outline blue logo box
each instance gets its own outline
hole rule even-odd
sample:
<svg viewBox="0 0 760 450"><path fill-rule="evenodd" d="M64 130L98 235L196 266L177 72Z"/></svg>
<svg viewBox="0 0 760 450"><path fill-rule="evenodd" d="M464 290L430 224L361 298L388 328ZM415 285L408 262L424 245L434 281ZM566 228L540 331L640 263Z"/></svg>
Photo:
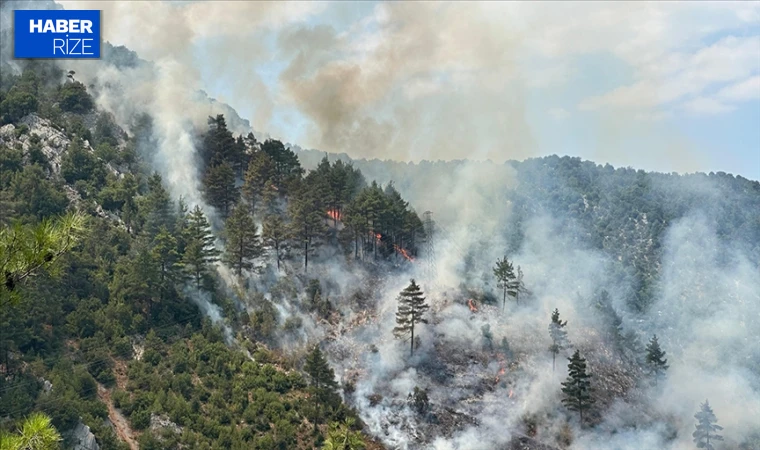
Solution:
<svg viewBox="0 0 760 450"><path fill-rule="evenodd" d="M14 10L14 58L73 59L95 59L100 58L101 46L100 10Z"/></svg>

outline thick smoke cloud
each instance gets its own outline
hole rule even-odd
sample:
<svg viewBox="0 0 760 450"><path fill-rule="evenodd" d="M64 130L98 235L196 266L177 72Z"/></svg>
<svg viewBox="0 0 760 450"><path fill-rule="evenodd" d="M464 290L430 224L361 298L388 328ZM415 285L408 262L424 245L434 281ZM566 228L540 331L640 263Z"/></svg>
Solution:
<svg viewBox="0 0 760 450"><path fill-rule="evenodd" d="M515 64L514 41L519 39L481 5L468 5L467 12L474 20L458 20L464 12L462 4L391 3L378 5L371 15L349 32L341 33L329 27L303 25L285 30L280 36L279 47L286 56L292 57L290 65L280 74L280 81L290 101L313 121L314 127L306 141L320 148L351 151L368 156L379 156L403 160L419 160L425 158L448 159L468 147L471 159L525 157L535 151L535 143L525 117L522 80ZM441 33L442 24L446 24L447 33Z"/></svg>

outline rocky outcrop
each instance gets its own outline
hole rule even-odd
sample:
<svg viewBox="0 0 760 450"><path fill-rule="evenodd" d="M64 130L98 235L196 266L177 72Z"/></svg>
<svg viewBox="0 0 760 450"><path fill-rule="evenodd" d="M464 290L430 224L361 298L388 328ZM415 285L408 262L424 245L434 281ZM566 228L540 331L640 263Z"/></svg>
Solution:
<svg viewBox="0 0 760 450"><path fill-rule="evenodd" d="M160 436L167 432L170 432L178 435L182 433L182 428L175 423L171 421L168 417L163 415L151 414L150 423L150 429L153 434L157 436Z"/></svg>
<svg viewBox="0 0 760 450"><path fill-rule="evenodd" d="M40 146L42 151L50 163L50 168L55 176L60 175L62 156L71 142L65 131L47 119L42 118L33 113L22 118L18 125L8 124L0 127L0 145L6 145L13 148L19 144L25 153L37 142ZM105 164L105 169L114 174L121 177L121 171L109 164ZM85 140L83 144L84 148L90 152L94 151L89 141ZM121 131L117 134L122 139L119 147L123 147L125 135ZM92 122L95 120L93 115L88 121Z"/></svg>
<svg viewBox="0 0 760 450"><path fill-rule="evenodd" d="M10 123L0 127L0 145L6 145L10 147L20 144L24 151L28 151L37 138L42 150L42 151L49 160L51 169L57 176L60 172L61 158L63 153L71 142L64 132L52 124L49 120L41 118L34 114L30 114L22 119L17 127ZM89 149L89 143L85 144ZM24 125L27 129L23 130Z"/></svg>
<svg viewBox="0 0 760 450"><path fill-rule="evenodd" d="M77 424L75 428L68 433L68 437L72 445L72 450L101 450L96 440L95 436L91 431L89 427L80 421Z"/></svg>

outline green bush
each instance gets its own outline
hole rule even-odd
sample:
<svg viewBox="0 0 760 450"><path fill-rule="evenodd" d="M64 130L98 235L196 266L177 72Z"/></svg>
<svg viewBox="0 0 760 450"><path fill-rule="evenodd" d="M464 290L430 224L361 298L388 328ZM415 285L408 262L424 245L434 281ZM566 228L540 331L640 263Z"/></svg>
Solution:
<svg viewBox="0 0 760 450"><path fill-rule="evenodd" d="M38 107L38 101L35 95L13 86L0 104L0 112L3 125L4 124L17 122L27 115L36 111Z"/></svg>
<svg viewBox="0 0 760 450"><path fill-rule="evenodd" d="M94 106L93 98L87 93L87 89L82 83L74 81L63 84L58 91L58 101L60 106L63 111L81 114L85 114L91 111Z"/></svg>

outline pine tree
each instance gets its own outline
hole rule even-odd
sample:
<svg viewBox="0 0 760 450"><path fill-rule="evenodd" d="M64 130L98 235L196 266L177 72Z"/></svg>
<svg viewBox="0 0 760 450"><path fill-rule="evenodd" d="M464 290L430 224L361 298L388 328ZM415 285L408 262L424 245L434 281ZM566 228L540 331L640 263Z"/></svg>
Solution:
<svg viewBox="0 0 760 450"><path fill-rule="evenodd" d="M172 203L168 191L163 187L162 178L158 173L154 173L148 180L149 194L143 199L142 206L145 211L146 223L145 231L150 238L154 237L159 231L163 227L171 231L174 227L174 213Z"/></svg>
<svg viewBox="0 0 760 450"><path fill-rule="evenodd" d="M261 150L267 154L271 159L274 165L274 183L278 190L285 195L286 188L290 181L300 177L304 172L296 155L292 150L286 149L282 142L275 140L267 140L261 145Z"/></svg>
<svg viewBox="0 0 760 450"><path fill-rule="evenodd" d="M588 409L592 405L594 401L590 396L590 376L586 371L586 360L581 357L577 349L570 359L568 367L569 373L567 380L562 383L562 391L565 395L562 402L568 409L579 412L581 423L583 420L583 411Z"/></svg>
<svg viewBox="0 0 760 450"><path fill-rule="evenodd" d="M133 248L133 254L123 257L117 264L111 289L113 295L123 301L140 305L147 310L151 312L153 304L159 301L162 290L158 266L155 259L147 245L138 242Z"/></svg>
<svg viewBox="0 0 760 450"><path fill-rule="evenodd" d="M215 247L215 239L208 221L200 206L196 205L194 209L188 214L187 219L186 232L187 236L186 238L188 242L196 240L201 243L205 253L208 257L207 262L211 263L215 261L214 257L219 255Z"/></svg>
<svg viewBox="0 0 760 450"><path fill-rule="evenodd" d="M243 199L248 203L250 210L255 214L260 202L267 193L267 188L274 184L275 169L274 164L268 154L262 151L257 151L252 157L245 175L244 184L242 188Z"/></svg>
<svg viewBox="0 0 760 450"><path fill-rule="evenodd" d="M246 151L247 147L244 139L241 135L236 138L232 153L228 160L233 168L234 171L237 178L242 178L247 168L249 161L249 156Z"/></svg>
<svg viewBox="0 0 760 450"><path fill-rule="evenodd" d="M215 239L211 231L210 225L200 207L196 206L187 217L187 223L184 231L186 242L187 242L182 261L187 275L195 281L196 289L200 289L202 280L208 276L210 272L209 267L214 263L219 260L219 253L214 244Z"/></svg>
<svg viewBox="0 0 760 450"><path fill-rule="evenodd" d="M399 303L396 318L397 325L393 331L396 338L405 338L408 334L410 341L410 355L413 355L415 342L414 335L415 325L419 323L428 323L428 321L421 316L429 309L429 305L425 303L425 299L420 288L412 278L408 287L401 292L398 298Z"/></svg>
<svg viewBox="0 0 760 450"><path fill-rule="evenodd" d="M213 206L219 210L223 218L227 218L234 204L237 202L239 195L238 189L235 184L235 174L231 164L225 162L212 166L208 169L204 178L205 193L207 201Z"/></svg>
<svg viewBox="0 0 760 450"><path fill-rule="evenodd" d="M667 364L667 359L664 358L665 354L661 349L656 335L653 335L646 348L646 362L650 373L654 378L656 384L658 378L662 376L669 366Z"/></svg>
<svg viewBox="0 0 760 450"><path fill-rule="evenodd" d="M278 215L268 215L263 224L262 237L265 244L274 251L277 263L277 269L279 270L282 256L281 253L284 250L287 239L287 230L283 219Z"/></svg>
<svg viewBox="0 0 760 450"><path fill-rule="evenodd" d="M6 305L19 299L18 290L32 277L44 270L50 270L56 267L57 260L81 240L87 228L84 214L69 214L54 220L47 218L43 220L35 226L24 226L18 221L11 226L0 228L0 273L3 277L0 283L0 311Z"/></svg>
<svg viewBox="0 0 760 450"><path fill-rule="evenodd" d="M313 254L325 236L327 229L324 218L324 213L321 201L315 192L305 186L299 190L298 195L290 201L288 205L291 217L290 232L294 245L300 248L304 256L304 271L308 270L309 255Z"/></svg>
<svg viewBox="0 0 760 450"><path fill-rule="evenodd" d="M234 137L227 127L225 117L220 114L215 117L208 117L209 131L205 134L202 148L200 152L205 167L220 164L227 161L231 167L238 158L236 154L239 150Z"/></svg>
<svg viewBox="0 0 760 450"><path fill-rule="evenodd" d="M551 317L551 322L549 325L549 334L552 340L552 344L550 345L549 349L553 356L553 370L554 372L556 356L559 352L567 347L568 343L567 338L567 332L563 329L567 325L567 321L563 322L560 318L559 310L555 308Z"/></svg>
<svg viewBox="0 0 760 450"><path fill-rule="evenodd" d="M304 369L310 378L311 385L318 389L324 389L333 390L337 388L337 383L335 380L335 375L333 370L329 365L321 350L317 344L306 358Z"/></svg>
<svg viewBox="0 0 760 450"><path fill-rule="evenodd" d="M312 351L307 355L304 367L305 372L308 374L312 388L314 392L315 422L315 428L319 418L319 409L318 404L320 399L324 399L332 393L333 395L337 387L334 371L329 365L317 344Z"/></svg>
<svg viewBox="0 0 760 450"><path fill-rule="evenodd" d="M180 255L184 254L187 242L188 210L187 205L183 197L180 197L177 204L177 215L175 224L174 233L177 238L177 243L178 245L177 249Z"/></svg>
<svg viewBox="0 0 760 450"><path fill-rule="evenodd" d="M250 215L246 205L242 204L233 210L231 216L227 219L225 234L227 239L224 260L235 272L239 277L243 270L249 270L253 268L255 259L261 256L263 252L260 245L259 238L254 220Z"/></svg>
<svg viewBox="0 0 760 450"><path fill-rule="evenodd" d="M159 281L161 288L161 296L163 300L167 294L173 289L173 284L179 277L180 271L182 267L177 249L177 240L165 227L161 227L159 232L154 239L153 246L151 250L151 256L158 267Z"/></svg>
<svg viewBox="0 0 760 450"><path fill-rule="evenodd" d="M122 180L119 192L119 199L124 202L121 208L122 213L121 217L124 223L127 228L127 232L130 233L133 231L133 224L136 217L138 209L135 200L138 190L137 180L135 178L131 173L127 173Z"/></svg>
<svg viewBox="0 0 760 450"><path fill-rule="evenodd" d="M508 295L517 299L518 291L517 278L512 264L506 256L502 259L497 260L495 267L493 268L493 272L497 280L497 286L503 290L503 309L505 309L507 295Z"/></svg>
<svg viewBox="0 0 760 450"><path fill-rule="evenodd" d="M50 417L38 412L33 413L20 424L17 434L8 434L0 430L0 449L7 450L51 450L60 448L60 442L64 440L52 424Z"/></svg>
<svg viewBox="0 0 760 450"><path fill-rule="evenodd" d="M723 441L723 437L716 433L724 428L716 424L717 419L707 400L701 406L701 410L693 416L697 419L696 429L693 433L693 437L697 448L709 450L714 450L713 441Z"/></svg>

